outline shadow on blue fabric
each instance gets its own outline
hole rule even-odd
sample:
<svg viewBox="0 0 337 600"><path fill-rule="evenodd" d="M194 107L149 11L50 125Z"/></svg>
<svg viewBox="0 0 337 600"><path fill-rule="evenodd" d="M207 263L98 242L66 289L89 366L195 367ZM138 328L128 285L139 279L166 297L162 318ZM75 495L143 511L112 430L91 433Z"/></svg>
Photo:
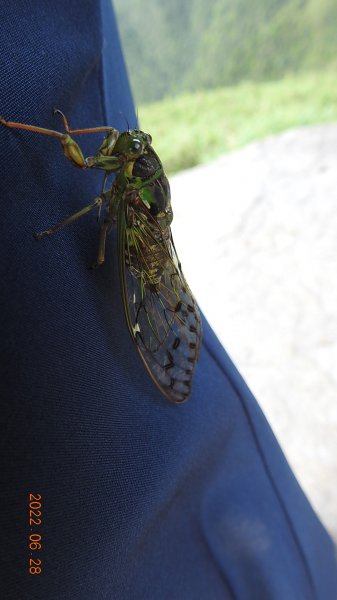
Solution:
<svg viewBox="0 0 337 600"><path fill-rule="evenodd" d="M93 200L101 183L101 173L76 171L61 153L58 141L32 133L0 128L1 165L1 297L2 501L1 587L3 600L34 599L52 600L145 599L335 600L337 585L333 545L302 492L256 402L205 320L204 339L190 400L182 406L171 405L161 395L147 375L127 332L119 290L114 232L109 238L106 266L92 273L85 267L95 258L98 233L96 216L92 213L52 238L37 243L31 235L81 208ZM109 124L119 129L125 128L124 115L133 126L136 118L110 1L54 2L20 0L0 5L1 114L8 119L55 128L54 106L62 108L75 128ZM29 494L41 495L42 523L29 525ZM82 136L81 144L87 157L98 146L95 136ZM41 560L42 573L29 574L29 560ZM41 535L42 548L29 548L30 533Z"/></svg>

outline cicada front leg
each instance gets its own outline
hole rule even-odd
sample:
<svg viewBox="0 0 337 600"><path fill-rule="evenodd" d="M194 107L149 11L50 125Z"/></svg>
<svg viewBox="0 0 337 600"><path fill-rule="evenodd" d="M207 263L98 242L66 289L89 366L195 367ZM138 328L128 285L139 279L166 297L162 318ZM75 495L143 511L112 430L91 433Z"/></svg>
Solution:
<svg viewBox="0 0 337 600"><path fill-rule="evenodd" d="M111 127L106 126L73 130L69 126L68 120L65 116L59 109L55 109L53 114L59 114L62 118L66 133L62 133L58 131L18 122L7 121L0 115L0 123L9 128L14 129L20 129L34 132L58 138L61 144L65 157L75 166L84 169L90 166L85 159L80 147L72 138L71 135L104 132L108 133L99 150L99 155L108 156L112 149L118 136L118 131Z"/></svg>
<svg viewBox="0 0 337 600"><path fill-rule="evenodd" d="M33 125L18 122L8 121L0 116L0 123L6 127L13 129L20 129L54 137L59 139L64 153L67 159L76 167L83 169L96 167L97 162L109 160L109 172L119 169L119 162L110 156L118 135L118 131L114 128L105 126L81 129L71 129L68 120L62 111L58 109L54 109L54 114L60 115L64 124L65 133ZM105 173L102 189L100 196L96 197L92 203L58 223L41 232L34 234L34 237L39 240L55 233L60 229L76 220L98 206L98 221L100 216L100 210L102 205L106 200L106 194L104 188L107 177L107 173ZM102 143L95 157L90 157L90 159L85 159L80 146L73 139L70 134L74 135L77 134L98 133L99 132L106 132L107 134Z"/></svg>
<svg viewBox="0 0 337 600"><path fill-rule="evenodd" d="M14 129L20 129L34 132L58 138L62 146L64 154L69 161L75 166L79 168L86 168L86 163L82 152L78 144L72 139L68 133L64 133L36 126L17 122L7 121L2 117L0 117L0 123L9 128Z"/></svg>

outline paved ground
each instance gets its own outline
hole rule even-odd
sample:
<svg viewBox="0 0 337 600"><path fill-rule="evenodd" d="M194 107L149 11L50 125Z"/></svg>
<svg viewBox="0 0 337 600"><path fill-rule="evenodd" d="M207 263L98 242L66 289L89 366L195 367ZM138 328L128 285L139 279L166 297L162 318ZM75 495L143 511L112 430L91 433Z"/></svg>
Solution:
<svg viewBox="0 0 337 600"><path fill-rule="evenodd" d="M187 278L206 316L258 399L303 487L324 523L337 541L337 124L292 130L250 145L239 151L225 155L213 163L183 172L172 179L171 186L175 219L173 228L176 244Z"/></svg>

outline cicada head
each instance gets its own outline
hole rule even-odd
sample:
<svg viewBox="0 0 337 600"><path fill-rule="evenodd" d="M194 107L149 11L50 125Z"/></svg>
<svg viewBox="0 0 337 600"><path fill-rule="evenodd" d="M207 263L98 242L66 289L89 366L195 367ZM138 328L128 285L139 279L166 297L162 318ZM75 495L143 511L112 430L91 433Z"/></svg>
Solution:
<svg viewBox="0 0 337 600"><path fill-rule="evenodd" d="M115 143L112 154L116 155L118 154L123 156L128 160L135 160L141 156L146 151L147 147L151 145L152 139L150 135L139 130L129 130L121 133Z"/></svg>
<svg viewBox="0 0 337 600"><path fill-rule="evenodd" d="M119 133L117 129L112 129L104 139L103 142L95 156L85 159L85 166L91 168L96 168L101 169L107 172L115 172L121 169L123 165L130 163L132 164L141 157L147 154L147 149L151 147L152 139L150 135L138 130L130 130Z"/></svg>
<svg viewBox="0 0 337 600"><path fill-rule="evenodd" d="M125 158L133 160L143 154L147 146L151 145L152 141L152 137L150 135L139 130L130 130L119 133L119 130L113 129L104 139L102 144L99 149L96 156L104 156L123 155Z"/></svg>

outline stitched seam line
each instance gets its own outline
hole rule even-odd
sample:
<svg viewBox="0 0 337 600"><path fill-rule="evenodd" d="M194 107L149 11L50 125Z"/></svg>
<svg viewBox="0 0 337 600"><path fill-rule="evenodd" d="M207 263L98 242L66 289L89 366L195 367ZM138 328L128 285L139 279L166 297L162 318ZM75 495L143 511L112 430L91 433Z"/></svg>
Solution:
<svg viewBox="0 0 337 600"><path fill-rule="evenodd" d="M241 393L232 377L223 364L219 360L206 341L204 339L204 346L221 371L225 374L240 401L251 429L254 440L263 465L275 494L280 504L286 518L289 527L294 539L305 569L314 599L318 600L316 589L306 557L302 549L302 547L285 503L266 460L257 435L252 418Z"/></svg>
<svg viewBox="0 0 337 600"><path fill-rule="evenodd" d="M100 0L99 6L100 36L101 43L100 54L100 64L98 76L98 82L100 94L101 104L101 108L103 116L103 120L107 123L107 110L106 103L105 86L104 63L104 54L103 50L104 40L104 34L103 17L102 10L103 12L102 4L102 0Z"/></svg>

